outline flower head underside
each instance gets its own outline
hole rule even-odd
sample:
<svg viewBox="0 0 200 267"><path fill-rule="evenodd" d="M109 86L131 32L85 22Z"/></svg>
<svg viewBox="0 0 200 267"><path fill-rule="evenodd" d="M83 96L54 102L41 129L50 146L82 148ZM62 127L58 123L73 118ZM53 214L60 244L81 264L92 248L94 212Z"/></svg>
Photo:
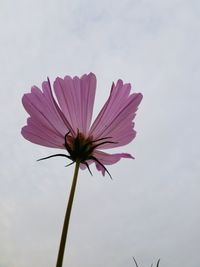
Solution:
<svg viewBox="0 0 200 267"><path fill-rule="evenodd" d="M104 175L106 171L110 175L105 165L110 165L116 163L122 158L134 158L129 154L125 153L109 154L100 150L118 147L128 144L134 139L136 134L133 121L138 106L142 99L142 94L138 93L130 94L131 84L125 84L120 80L115 84L112 85L109 97L92 125L91 124L96 87L96 79L95 74L91 73L87 75L84 75L80 78L67 76L63 79L57 77L53 86L56 98L54 97L49 80L43 82L41 91L38 87L33 86L30 93L24 95L22 99L24 107L30 116L27 121L27 125L22 128L22 135L28 140L34 143L45 146L55 148L66 149L69 155L61 154L56 154L42 159L45 159L56 156L62 156L66 157L72 161L72 163L79 161L82 169L86 168L90 171L89 165L94 162L98 170Z"/></svg>

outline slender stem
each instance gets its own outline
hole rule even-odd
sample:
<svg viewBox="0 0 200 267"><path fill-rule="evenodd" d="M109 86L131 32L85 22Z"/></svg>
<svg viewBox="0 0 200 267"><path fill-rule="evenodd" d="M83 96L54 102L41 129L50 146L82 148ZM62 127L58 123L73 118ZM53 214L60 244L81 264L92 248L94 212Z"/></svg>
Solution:
<svg viewBox="0 0 200 267"><path fill-rule="evenodd" d="M59 250L57 260L56 267L62 267L63 260L65 247L68 230L69 223L70 219L71 210L73 202L75 191L77 180L80 163L81 162L77 161L75 167L73 180L72 184L69 198L67 206L67 208L64 221L62 233L61 237Z"/></svg>

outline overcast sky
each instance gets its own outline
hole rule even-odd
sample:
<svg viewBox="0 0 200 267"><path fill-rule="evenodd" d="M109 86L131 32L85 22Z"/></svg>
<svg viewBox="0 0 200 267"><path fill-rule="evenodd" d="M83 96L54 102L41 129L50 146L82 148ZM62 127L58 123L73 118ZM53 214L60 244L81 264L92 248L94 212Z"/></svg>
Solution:
<svg viewBox="0 0 200 267"><path fill-rule="evenodd" d="M25 140L20 134L21 128L26 122L27 115L21 104L22 94L29 92L32 85L40 86L48 75L52 82L57 76L76 75L93 72L97 75L97 91L94 116L107 99L112 82L120 78L132 84L133 91L143 93L144 98L137 113L136 122L137 137L131 144L114 150L135 155L135 160L124 159L108 168L114 179L110 180L108 176L103 177L92 167L93 177L86 171L80 171L71 220L64 267L134 267L133 256L137 259L140 267L150 267L151 263L161 257L161 267L200 267L200 214L199 210L200 196L200 127L199 123L200 109L200 53L200 2L196 0L123 0L84 0L65 1L47 0L0 0L0 97L1 101L0 110L1 135L0 148L0 267L54 267L56 260L62 225L73 174L73 167L64 168L65 160L56 158L45 162L36 162L37 159L59 151L35 145Z"/></svg>

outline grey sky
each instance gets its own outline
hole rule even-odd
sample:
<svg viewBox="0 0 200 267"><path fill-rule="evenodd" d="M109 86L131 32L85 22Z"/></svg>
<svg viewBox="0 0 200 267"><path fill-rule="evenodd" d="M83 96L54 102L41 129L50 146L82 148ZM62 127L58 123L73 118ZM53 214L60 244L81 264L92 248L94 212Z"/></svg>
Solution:
<svg viewBox="0 0 200 267"><path fill-rule="evenodd" d="M141 267L149 266L160 257L162 267L200 267L200 233L199 229L200 221L199 207L200 195L200 152L199 145L200 127L199 123L200 107L199 103L200 61L200 1L177 0L159 1L154 0L106 1L63 1L50 0L26 1L10 1L0 0L0 74L1 85L0 96L1 102L0 185L0 267L54 267L55 263L64 215L73 173L73 167L64 168L65 160L57 159L39 163L35 160L57 151L29 143L20 134L21 127L25 125L27 115L21 104L21 96L28 91L33 84L40 86L48 75L52 82L57 76L72 75L80 75L93 71L97 77L97 91L94 114L95 116L107 98L112 81L119 79L132 83L133 90L145 94L137 115L136 122L137 137L133 143L114 151L132 153L136 160L124 160L108 168L114 178L104 177L93 168L93 178L86 170L80 173L73 209L64 266L77 267L128 267L134 266L132 256L136 257Z"/></svg>

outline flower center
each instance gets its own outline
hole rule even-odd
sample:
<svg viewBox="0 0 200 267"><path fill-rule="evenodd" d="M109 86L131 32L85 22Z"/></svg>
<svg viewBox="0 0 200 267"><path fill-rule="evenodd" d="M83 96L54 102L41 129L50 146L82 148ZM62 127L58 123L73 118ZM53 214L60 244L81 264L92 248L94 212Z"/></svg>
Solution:
<svg viewBox="0 0 200 267"><path fill-rule="evenodd" d="M78 131L77 135L75 138L69 135L69 131L65 136L65 147L68 152L71 155L66 157L72 160L72 163L68 165L70 165L78 161L86 166L91 174L92 174L90 169L87 160L91 160L97 162L95 163L99 165L109 174L110 178L112 178L109 172L99 159L94 156L93 153L94 151L97 147L107 143L117 143L112 141L107 141L112 137L105 137L98 139L93 140L93 138L91 137L86 138L83 134Z"/></svg>
<svg viewBox="0 0 200 267"><path fill-rule="evenodd" d="M93 151L96 146L94 145L94 141L90 138L85 138L85 136L81 133L78 132L77 136L75 138L71 136L70 137L68 132L65 137L65 146L73 162L78 160L82 163L91 158L92 154Z"/></svg>

